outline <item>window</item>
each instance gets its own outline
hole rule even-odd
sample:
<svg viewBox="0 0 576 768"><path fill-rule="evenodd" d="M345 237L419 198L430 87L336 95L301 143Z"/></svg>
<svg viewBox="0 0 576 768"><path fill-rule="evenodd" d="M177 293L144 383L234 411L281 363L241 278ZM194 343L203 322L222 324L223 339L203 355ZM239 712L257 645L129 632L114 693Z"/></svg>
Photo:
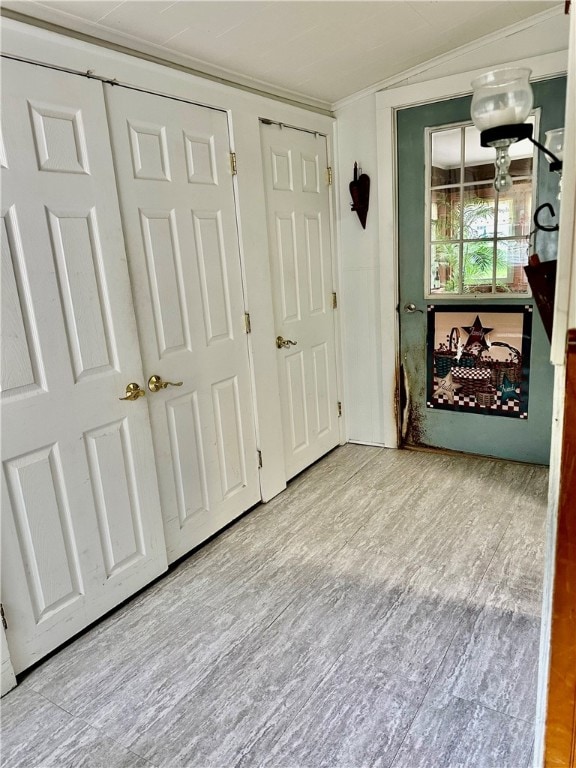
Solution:
<svg viewBox="0 0 576 768"><path fill-rule="evenodd" d="M533 175L534 161L530 142L521 142L510 147L511 164L509 172L513 180L513 187L499 194L493 188L495 150L480 146L480 133L469 123L456 126L452 125L427 130L427 165L428 193L427 197L428 259L426 295L430 298L440 296L494 296L529 295L529 290L523 267L527 262L528 239L532 221Z"/></svg>

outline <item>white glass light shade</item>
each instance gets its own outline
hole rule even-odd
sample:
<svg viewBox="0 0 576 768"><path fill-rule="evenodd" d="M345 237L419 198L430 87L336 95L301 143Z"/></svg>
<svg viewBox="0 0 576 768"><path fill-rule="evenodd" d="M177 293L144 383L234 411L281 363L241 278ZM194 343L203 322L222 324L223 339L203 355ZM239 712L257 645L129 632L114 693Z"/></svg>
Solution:
<svg viewBox="0 0 576 768"><path fill-rule="evenodd" d="M533 104L533 95L529 80L531 70L526 68L507 68L486 73L472 80L473 94L471 112L472 120L479 131L504 125L520 124L524 122L531 112Z"/></svg>
<svg viewBox="0 0 576 768"><path fill-rule="evenodd" d="M544 146L558 158L559 162L563 160L564 130L564 128L560 128L545 132L546 137ZM552 158L546 155L547 162L552 162Z"/></svg>

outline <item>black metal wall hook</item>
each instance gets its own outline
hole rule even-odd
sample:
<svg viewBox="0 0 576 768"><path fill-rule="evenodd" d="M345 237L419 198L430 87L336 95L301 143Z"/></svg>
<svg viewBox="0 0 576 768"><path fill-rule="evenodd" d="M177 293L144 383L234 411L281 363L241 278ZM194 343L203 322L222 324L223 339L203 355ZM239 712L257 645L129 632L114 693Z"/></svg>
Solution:
<svg viewBox="0 0 576 768"><path fill-rule="evenodd" d="M544 210L548 210L552 218L556 218L556 214L552 205L548 202L546 202L536 208L533 219L536 229L540 231L551 232L559 230L559 224L550 225L540 224L539 217L540 213Z"/></svg>

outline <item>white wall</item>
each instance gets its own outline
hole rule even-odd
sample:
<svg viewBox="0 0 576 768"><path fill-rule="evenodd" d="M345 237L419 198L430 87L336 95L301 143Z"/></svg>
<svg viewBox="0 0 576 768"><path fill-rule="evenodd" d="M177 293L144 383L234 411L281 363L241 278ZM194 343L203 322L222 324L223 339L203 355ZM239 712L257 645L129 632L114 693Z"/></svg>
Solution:
<svg viewBox="0 0 576 768"><path fill-rule="evenodd" d="M532 68L534 77L547 77L565 72L568 42L568 20L563 15L555 15L523 30L489 37L483 47L469 46L400 78L402 83L376 93L372 92L349 98L336 105L338 188L340 212L341 283L344 336L343 365L347 410L347 436L354 441L395 446L397 442L394 388L396 384L394 348L397 337L397 302L395 242L395 188L394 109L469 93L471 77L495 66L521 61ZM350 212L348 183L352 177L353 160L358 160L371 178L372 192L366 232L362 230L355 215Z"/></svg>
<svg viewBox="0 0 576 768"><path fill-rule="evenodd" d="M340 200L341 307L342 312L347 438L352 441L385 444L381 358L380 291L380 253L377 150L375 96L364 99L338 116L337 192ZM371 179L370 205L365 231L355 213L351 211L349 185L353 177L353 168L355 160Z"/></svg>

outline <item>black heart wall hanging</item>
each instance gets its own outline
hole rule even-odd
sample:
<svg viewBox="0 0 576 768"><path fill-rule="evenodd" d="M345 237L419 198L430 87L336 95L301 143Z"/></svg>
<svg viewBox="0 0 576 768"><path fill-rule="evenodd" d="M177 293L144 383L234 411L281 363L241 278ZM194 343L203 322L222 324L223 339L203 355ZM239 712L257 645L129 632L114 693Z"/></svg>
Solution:
<svg viewBox="0 0 576 768"><path fill-rule="evenodd" d="M352 199L351 210L356 212L363 229L365 229L369 205L370 183L370 179L367 174L361 173L358 177L358 165L356 161L354 164L354 178L349 185L350 192Z"/></svg>

